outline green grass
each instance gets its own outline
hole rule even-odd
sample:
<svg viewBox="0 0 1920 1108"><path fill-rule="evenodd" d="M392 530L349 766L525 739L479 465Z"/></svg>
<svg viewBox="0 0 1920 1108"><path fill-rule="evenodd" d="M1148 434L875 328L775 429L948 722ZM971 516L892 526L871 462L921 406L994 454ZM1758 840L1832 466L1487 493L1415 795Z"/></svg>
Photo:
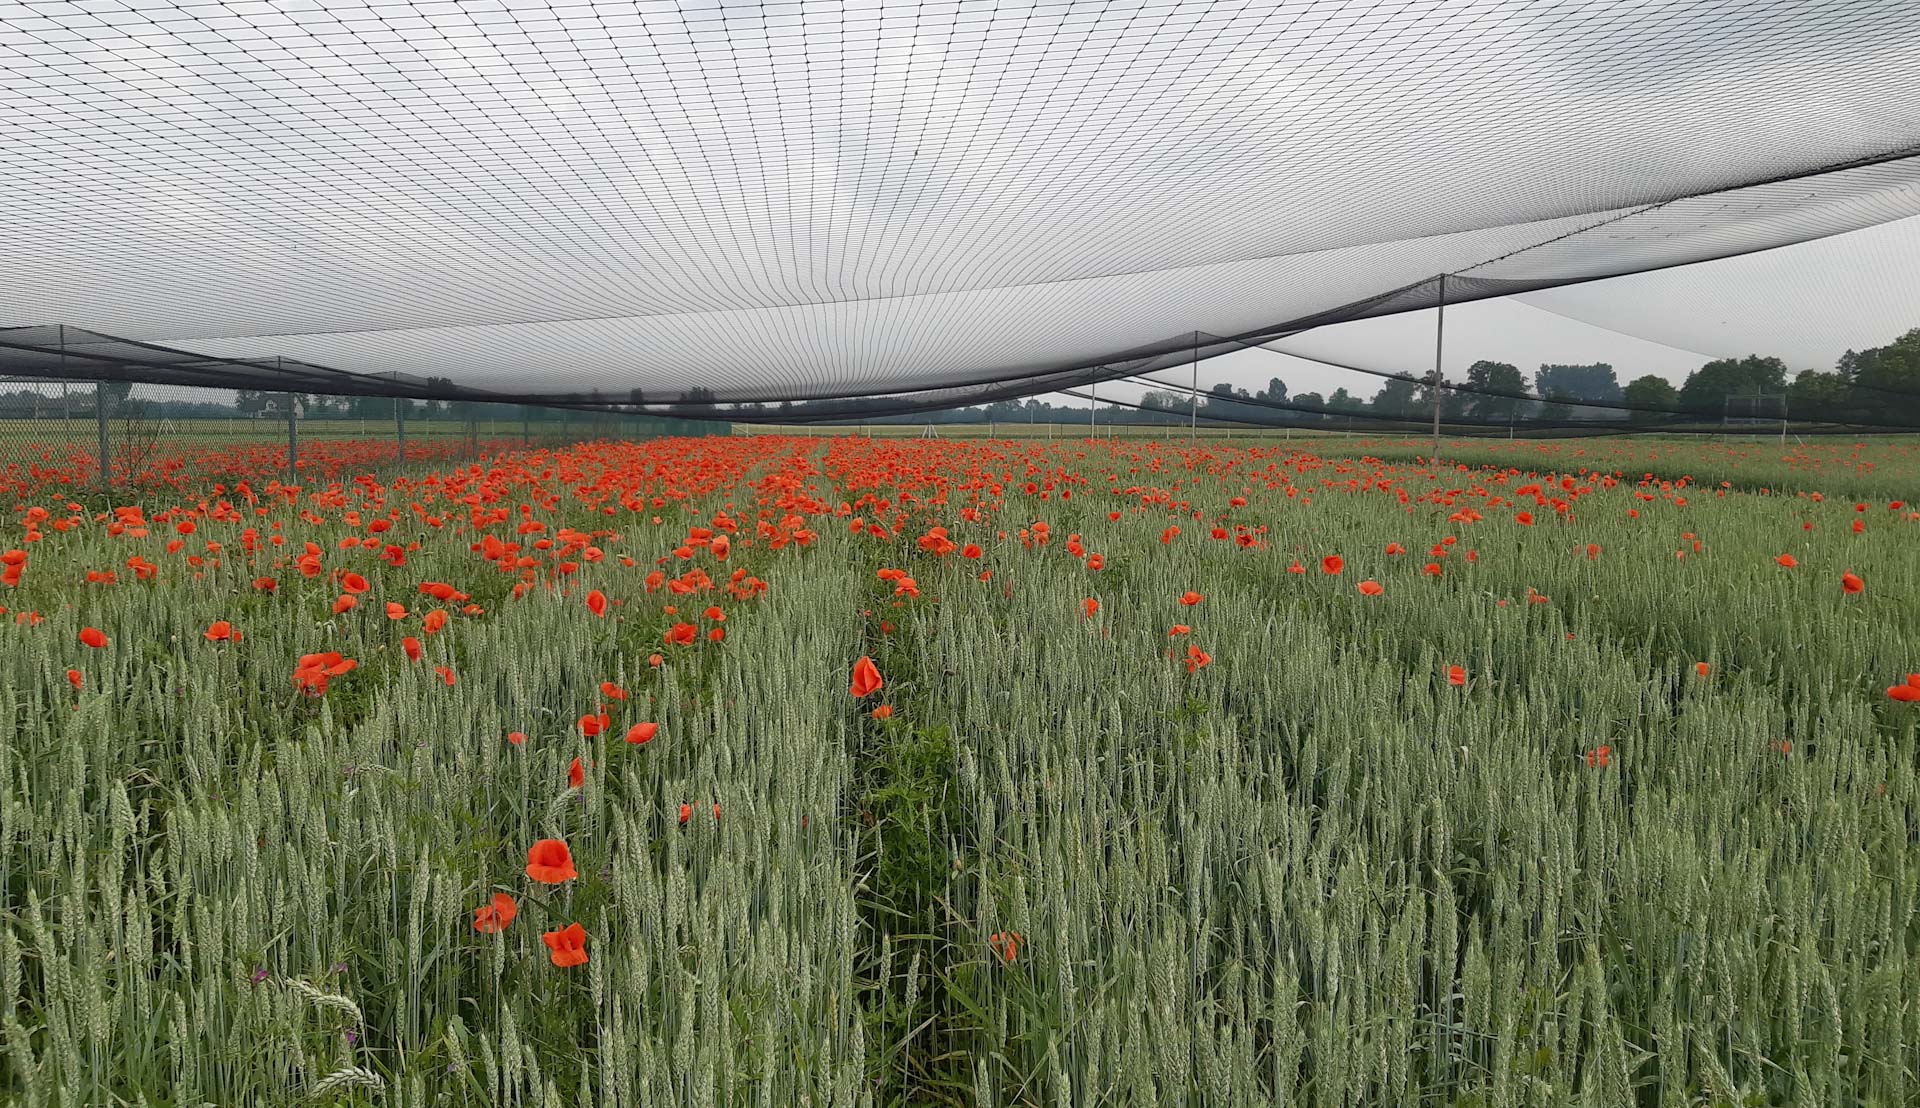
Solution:
<svg viewBox="0 0 1920 1108"><path fill-rule="evenodd" d="M144 538L44 497L11 514L1 546L29 555L20 584L0 596L0 1100L18 1104L1221 1105L1901 1105L1919 1098L1920 710L1885 693L1920 666L1920 515L1888 502L1920 492L1912 447L1882 440L1808 456L1638 439L1523 454L1463 445L1438 474L1410 462L1417 444L1259 443L809 440L745 437L589 447L430 479L309 486L294 505L153 493ZM581 877L549 888L522 873L530 843L565 838ZM296 657L326 649L360 662L315 699L290 683ZM589 932L587 965L555 968L538 936L575 920ZM519 917L500 935L476 934L472 912L498 889L517 898ZM739 524L728 561L682 543L723 514ZM882 691L856 703L847 675L863 653L886 675ZM335 616L336 568L369 578L359 606ZM933 555L917 541L936 524L983 556ZM522 544L523 567L485 561L482 537ZM422 596L420 582L450 582L483 611ZM725 591L735 569L770 583L755 600ZM614 728L588 739L575 721L605 703ZM1564 516L1515 490L1530 483L1571 502ZM655 568L716 587L647 589ZM309 579L290 563L312 540L326 571ZM237 645L201 637L223 617L245 632ZM880 568L905 569L921 595L897 595ZM700 626L695 646L662 642L680 619ZM620 740L641 719L662 724L644 747ZM597 587L615 602L602 620L581 599ZM1707 487L1640 487L1642 471ZM137 553L161 568L139 582L125 562ZM78 645L82 625L108 633L105 650ZM433 607L453 613L437 636L420 625ZM394 519L368 550L366 521ZM991 938L1021 936L1010 961Z"/></svg>

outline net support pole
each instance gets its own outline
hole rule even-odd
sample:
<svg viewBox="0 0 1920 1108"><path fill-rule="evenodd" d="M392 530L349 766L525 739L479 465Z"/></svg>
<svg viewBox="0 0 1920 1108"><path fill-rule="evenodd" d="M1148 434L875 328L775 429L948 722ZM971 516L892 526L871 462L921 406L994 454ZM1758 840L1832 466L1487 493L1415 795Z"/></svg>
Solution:
<svg viewBox="0 0 1920 1108"><path fill-rule="evenodd" d="M1434 367L1431 387L1432 425L1432 446L1428 464L1437 466L1440 437L1442 403L1441 398L1442 365L1444 334L1444 311L1446 300L1446 273L1441 273L1438 279L1438 299L1436 317L1436 338Z"/></svg>
<svg viewBox="0 0 1920 1108"><path fill-rule="evenodd" d="M394 403L396 434L400 462L404 463L406 459L406 451L407 447L405 417L405 406L408 402L404 398L396 397Z"/></svg>
<svg viewBox="0 0 1920 1108"><path fill-rule="evenodd" d="M1097 408L1097 379L1091 383L1089 402L1089 436L1090 440L1097 436L1096 420Z"/></svg>
<svg viewBox="0 0 1920 1108"><path fill-rule="evenodd" d="M289 484L297 483L297 462L298 458L296 402L293 394L286 394L287 412L286 422L287 438L287 475Z"/></svg>
<svg viewBox="0 0 1920 1108"><path fill-rule="evenodd" d="M107 382L101 380L96 386L95 414L97 437L97 461L102 489L111 489L112 483L110 456L109 425L107 409Z"/></svg>
<svg viewBox="0 0 1920 1108"><path fill-rule="evenodd" d="M1192 381L1190 395L1190 420L1189 435L1190 445L1194 442L1197 432L1197 413L1199 394L1197 379L1199 356L1199 333L1196 329L1194 336L1193 354L1191 362Z"/></svg>

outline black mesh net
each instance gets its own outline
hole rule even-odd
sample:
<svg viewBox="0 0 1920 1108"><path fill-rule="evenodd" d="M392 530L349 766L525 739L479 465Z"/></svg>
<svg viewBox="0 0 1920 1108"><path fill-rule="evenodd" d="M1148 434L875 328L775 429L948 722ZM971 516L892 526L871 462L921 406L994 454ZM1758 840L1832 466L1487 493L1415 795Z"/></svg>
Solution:
<svg viewBox="0 0 1920 1108"><path fill-rule="evenodd" d="M316 0L295 10L226 3L73 2L0 3L0 218L7 240L0 309L0 373L805 421L933 410L1159 373L1336 323L1749 254L1920 214L1920 121L1910 108L1920 9L1896 0L1617 0L1259 0L1247 3L870 4L669 2L464 5ZM811 402L766 416L733 405ZM1858 406L1819 414L1868 424Z"/></svg>

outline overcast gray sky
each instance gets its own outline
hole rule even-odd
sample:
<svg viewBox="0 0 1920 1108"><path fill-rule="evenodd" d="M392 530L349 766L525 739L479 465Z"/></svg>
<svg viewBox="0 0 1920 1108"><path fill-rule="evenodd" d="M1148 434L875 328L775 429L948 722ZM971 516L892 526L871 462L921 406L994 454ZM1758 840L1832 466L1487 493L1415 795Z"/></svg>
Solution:
<svg viewBox="0 0 1920 1108"><path fill-rule="evenodd" d="M1878 346L1920 325L1920 218L1910 218L1832 237L1728 259L1459 305L1447 310L1443 362L1449 379L1463 379L1468 365L1482 358L1514 364L1529 375L1544 363L1611 362L1623 382L1648 373L1678 382L1707 359L1756 353L1780 356L1792 370L1830 370L1844 350ZM1283 350L1374 369L1430 373L1434 356L1435 312L1427 310L1328 326L1273 344ZM1221 380L1254 392L1278 375L1294 394L1347 388L1354 395L1371 396L1380 380L1279 353L1244 351L1207 360L1199 367L1202 388ZM1107 385L1111 396L1135 401L1145 386ZM1186 373L1158 373L1163 380L1186 384ZM1056 395L1055 403L1085 403Z"/></svg>

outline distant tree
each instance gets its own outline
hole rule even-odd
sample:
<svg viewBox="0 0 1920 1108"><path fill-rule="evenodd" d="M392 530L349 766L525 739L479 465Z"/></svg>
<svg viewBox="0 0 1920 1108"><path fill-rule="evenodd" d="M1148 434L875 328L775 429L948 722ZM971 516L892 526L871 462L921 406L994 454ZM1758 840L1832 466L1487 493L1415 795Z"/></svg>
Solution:
<svg viewBox="0 0 1920 1108"><path fill-rule="evenodd" d="M1629 383L1623 390L1622 402L1637 407L1673 409L1678 403L1678 392L1670 382L1656 375L1645 375ZM1648 423L1660 420L1663 416L1661 412L1636 410L1629 413L1630 420L1637 423Z"/></svg>
<svg viewBox="0 0 1920 1108"><path fill-rule="evenodd" d="M1286 403L1289 395L1285 384L1279 377L1272 377L1266 387L1255 396L1260 399Z"/></svg>
<svg viewBox="0 0 1920 1108"><path fill-rule="evenodd" d="M1419 384L1411 378L1394 377L1386 380L1373 398L1369 406L1374 413L1391 416L1406 416L1416 414L1420 411L1418 403Z"/></svg>
<svg viewBox="0 0 1920 1108"><path fill-rule="evenodd" d="M255 390L238 390L235 394L235 407L243 414L257 414L267 410L271 399L267 392Z"/></svg>
<svg viewBox="0 0 1920 1108"><path fill-rule="evenodd" d="M1544 398L1537 411L1538 419L1555 422L1566 422L1574 419L1574 410L1570 402L1572 398L1561 392L1554 392Z"/></svg>
<svg viewBox="0 0 1920 1108"><path fill-rule="evenodd" d="M1515 394L1511 396L1477 395L1470 394L1470 409L1475 416L1491 420L1511 420L1516 416L1523 401L1518 398L1527 392L1527 382L1521 371L1512 364L1479 359L1468 368L1466 383L1473 388Z"/></svg>
<svg viewBox="0 0 1920 1108"><path fill-rule="evenodd" d="M1744 358L1729 358L1712 360L1690 374L1679 390L1678 399L1681 406L1694 413L1717 417L1724 413L1728 397L1782 393L1786 384L1786 366L1779 358L1749 355Z"/></svg>
<svg viewBox="0 0 1920 1108"><path fill-rule="evenodd" d="M1557 394L1571 401L1589 401L1601 403L1616 403L1622 398L1622 390L1613 368L1609 363L1598 362L1589 364L1542 364L1535 375L1535 389L1541 397Z"/></svg>
<svg viewBox="0 0 1920 1108"><path fill-rule="evenodd" d="M1839 370L1856 387L1855 404L1892 414L1899 419L1920 423L1920 327L1907 332L1887 345L1857 353L1849 351L1842 357Z"/></svg>
<svg viewBox="0 0 1920 1108"><path fill-rule="evenodd" d="M1211 385L1201 411L1204 416L1214 420L1251 420L1257 418L1254 407L1234 402L1238 399L1251 397L1243 390L1238 391L1228 382L1219 382Z"/></svg>
<svg viewBox="0 0 1920 1108"><path fill-rule="evenodd" d="M694 387L685 392L677 403L680 407L691 411L674 413L689 418L703 418L711 414L716 402L716 396L711 390L704 387Z"/></svg>
<svg viewBox="0 0 1920 1108"><path fill-rule="evenodd" d="M1853 390L1846 377L1840 373L1803 370L1787 388L1787 414L1792 417L1813 419L1828 418L1840 418L1850 406Z"/></svg>
<svg viewBox="0 0 1920 1108"><path fill-rule="evenodd" d="M1290 403L1310 410L1290 413L1291 418L1305 422L1315 422L1325 418L1320 410L1329 407L1328 403L1318 392L1305 392L1292 396Z"/></svg>
<svg viewBox="0 0 1920 1108"><path fill-rule="evenodd" d="M1335 390L1326 400L1326 406L1330 409L1348 411L1358 410L1363 407L1363 402L1357 398L1351 396L1344 387Z"/></svg>

